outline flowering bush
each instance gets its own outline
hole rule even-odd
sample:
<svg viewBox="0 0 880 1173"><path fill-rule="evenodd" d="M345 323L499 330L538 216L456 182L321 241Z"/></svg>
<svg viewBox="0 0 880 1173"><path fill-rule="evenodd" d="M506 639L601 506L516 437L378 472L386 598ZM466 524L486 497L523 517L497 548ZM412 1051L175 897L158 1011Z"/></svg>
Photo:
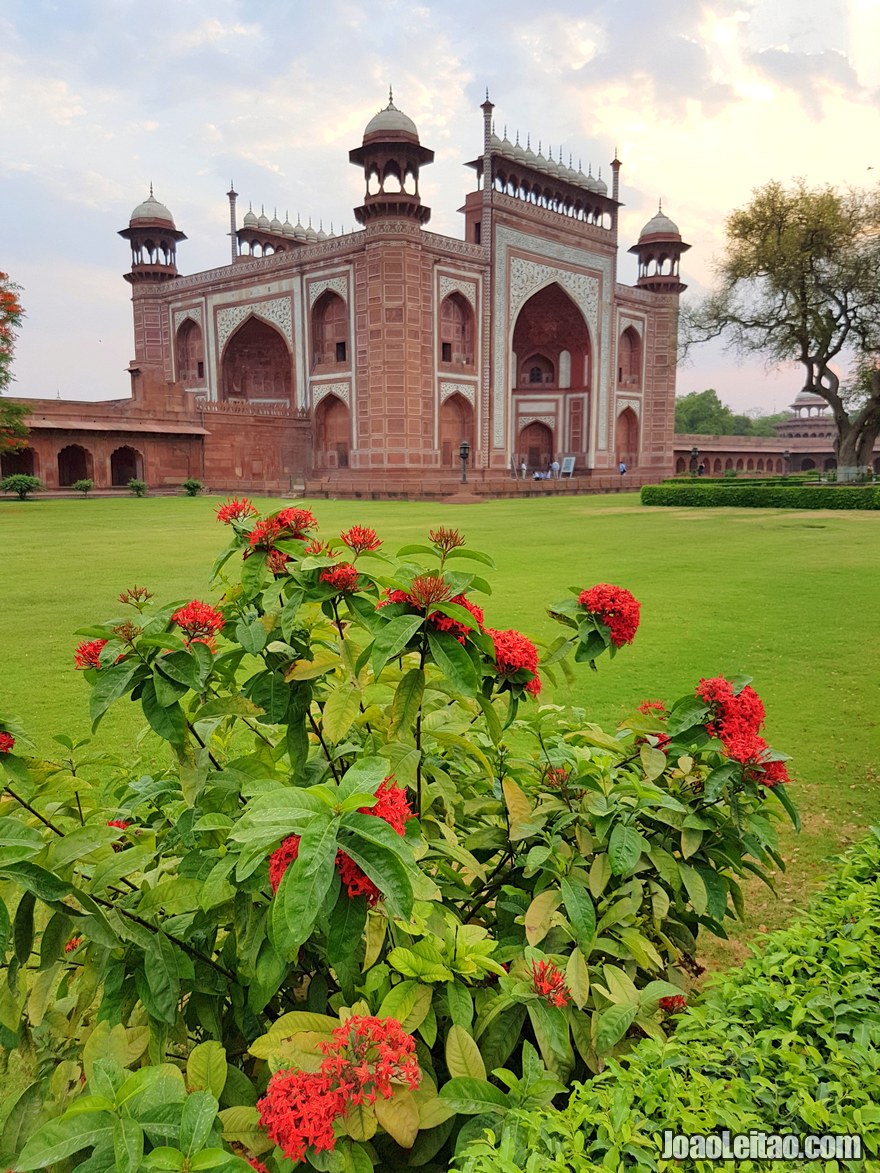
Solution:
<svg viewBox="0 0 880 1173"><path fill-rule="evenodd" d="M633 642L640 605L626 589L608 584L578 589L550 610L564 630L548 647L488 623L491 559L447 526L392 556L373 529L359 525L322 539L311 511L293 506L261 518L249 500L233 498L216 511L230 542L213 567L219 598L160 604L145 587L130 586L118 598L137 615L84 629L73 657L87 684L94 728L113 704L130 697L169 752L165 768L113 762L63 738L64 762L22 758L18 726L0 719L0 766L7 780L0 829L0 891L13 948L0 1005L0 1046L33 1046L50 1077L29 1088L18 1106L16 1169L28 1170L91 1151L89 1167L109 1168L124 1141L133 1168L291 1169L441 1168L489 1123L518 1107L540 1108L646 1036L661 1041L673 1028L705 931L718 934L744 910L739 879L778 864L773 813L793 813L783 759L759 734L765 712L748 680L706 679L678 703L642 702L613 734L575 713L537 702L570 658L592 664ZM40 969L24 978L35 949Z"/></svg>

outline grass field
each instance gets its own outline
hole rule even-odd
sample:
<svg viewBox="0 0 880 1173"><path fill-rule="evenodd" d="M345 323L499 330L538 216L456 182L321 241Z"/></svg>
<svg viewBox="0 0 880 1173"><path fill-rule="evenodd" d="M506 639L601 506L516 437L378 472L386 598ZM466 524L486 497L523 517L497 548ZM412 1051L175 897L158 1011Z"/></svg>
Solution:
<svg viewBox="0 0 880 1173"><path fill-rule="evenodd" d="M791 861L776 898L755 889L748 924L734 943L712 953L716 964L741 956L744 941L759 927L778 925L800 906L826 870L826 861L880 818L880 778L877 675L880 625L876 603L880 578L880 516L871 513L641 508L635 495L495 502L469 506L405 503L319 502L311 506L328 536L353 523L372 524L391 548L424 537L429 525L459 525L472 544L496 559L495 592L486 605L487 623L549 638L556 628L543 609L566 595L568 587L607 581L627 586L643 603L642 625L635 643L595 674L582 669L575 688L541 698L584 704L593 719L611 726L644 697L673 699L692 689L701 676L750 674L767 707L767 739L793 755L794 792L805 822L800 838L786 833L782 853ZM0 710L17 713L42 753L52 756L52 733L87 736L86 687L72 668L76 629L118 614L117 594L136 582L153 590L161 601L208 598L208 568L227 535L212 517L218 499L124 499L0 502L0 649ZM114 710L98 734L101 743L118 750L131 742L141 727L138 708Z"/></svg>

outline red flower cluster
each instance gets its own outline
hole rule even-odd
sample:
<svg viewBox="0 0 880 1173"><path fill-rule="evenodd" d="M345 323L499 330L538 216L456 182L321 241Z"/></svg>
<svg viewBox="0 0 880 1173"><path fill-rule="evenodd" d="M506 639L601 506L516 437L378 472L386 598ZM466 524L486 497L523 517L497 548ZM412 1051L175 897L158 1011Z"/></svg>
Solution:
<svg viewBox="0 0 880 1173"><path fill-rule="evenodd" d="M429 536L434 545L439 548L444 555L448 554L452 550L466 545L464 536L457 530L441 526L436 529L429 531Z"/></svg>
<svg viewBox="0 0 880 1173"><path fill-rule="evenodd" d="M291 558L288 554L274 548L274 543L280 540L302 540L308 538L309 531L317 527L317 521L310 510L293 507L288 507L258 522L251 531L248 538L251 549L245 552L245 557L258 550L268 554L267 565L275 576L282 574Z"/></svg>
<svg viewBox="0 0 880 1173"><path fill-rule="evenodd" d="M376 791L376 801L373 807L359 808L359 813L374 815L386 821L400 836L405 833L406 823L413 815L404 789L397 786L387 777ZM338 850L335 863L336 869L346 887L349 898L365 895L371 908L381 899L381 892L356 863L344 851ZM288 837L269 858L269 876L272 892L276 893L287 868L298 856L301 836L295 835Z"/></svg>
<svg viewBox="0 0 880 1173"><path fill-rule="evenodd" d="M334 567L323 569L319 577L320 581L326 583L341 593L353 592L357 589L358 575L356 568L352 565L347 563L341 563Z"/></svg>
<svg viewBox="0 0 880 1173"><path fill-rule="evenodd" d="M790 782L784 761L763 761L769 746L759 732L765 717L764 706L755 690L747 685L737 695L727 678L720 677L700 680L695 695L711 707L712 713L706 724L707 733L721 740L729 757L746 767L746 776L769 786Z"/></svg>
<svg viewBox="0 0 880 1173"><path fill-rule="evenodd" d="M389 590L376 606L381 607L397 603L403 603L426 614L429 622L435 630L452 634L460 643L464 644L470 629L460 622L441 612L430 609L439 603L450 602L463 607L475 618L478 630L483 631L484 615L482 609L463 594L452 596L450 589L441 575L427 574L414 578L409 592L401 590Z"/></svg>
<svg viewBox="0 0 880 1173"><path fill-rule="evenodd" d="M341 540L353 552L356 557L360 554L378 549L383 543L372 528L355 525L340 534Z"/></svg>
<svg viewBox="0 0 880 1173"><path fill-rule="evenodd" d="M496 663L499 673L503 678L524 669L532 673L534 677L525 684L525 690L536 697L541 691L542 683L538 674L538 655L537 648L527 637L512 629L503 631L486 628L486 632L492 637Z"/></svg>
<svg viewBox="0 0 880 1173"><path fill-rule="evenodd" d="M565 786L570 781L571 775L571 771L565 767L558 767L548 766L545 772L545 783L549 786L555 788Z"/></svg>
<svg viewBox="0 0 880 1173"><path fill-rule="evenodd" d="M178 610L172 615L172 622L176 623L184 632L188 644L195 642L205 643L213 652L214 648L214 635L223 628L225 622L222 614L210 605L199 601L193 601Z"/></svg>
<svg viewBox="0 0 880 1173"><path fill-rule="evenodd" d="M118 819L108 820L106 825L109 827L115 827L124 830L128 828L131 825L129 821Z"/></svg>
<svg viewBox="0 0 880 1173"><path fill-rule="evenodd" d="M675 995L673 996L664 996L659 999L659 1007L664 1011L670 1013L681 1013L686 1009L687 1003L686 997L682 995Z"/></svg>
<svg viewBox="0 0 880 1173"><path fill-rule="evenodd" d="M11 734L6 731L0 730L0 753L8 753L12 751L15 743L15 739Z"/></svg>
<svg viewBox="0 0 880 1173"><path fill-rule="evenodd" d="M645 700L637 706L637 711L649 716L656 712L661 716L667 713L666 707L662 701L656 700Z"/></svg>
<svg viewBox="0 0 880 1173"><path fill-rule="evenodd" d="M217 519L224 524L228 524L255 515L259 512L248 497L241 498L233 497L226 500L216 511Z"/></svg>
<svg viewBox="0 0 880 1173"><path fill-rule="evenodd" d="M83 942L83 938L79 936L72 936L66 943L64 947L65 953L71 953L77 950Z"/></svg>
<svg viewBox="0 0 880 1173"><path fill-rule="evenodd" d="M413 1090L419 1086L421 1075L416 1057L415 1042L396 1019L367 1016L352 1016L332 1032L332 1041L321 1045L326 1055L317 1073L278 1071L270 1080L265 1097L257 1103L262 1127L288 1158L301 1162L309 1146L316 1151L329 1151L335 1148L334 1121L347 1113L349 1105L373 1104L379 1095L389 1099L393 1094L392 1083L404 1084Z"/></svg>
<svg viewBox="0 0 880 1173"><path fill-rule="evenodd" d="M600 584L581 592L577 601L593 616L609 628L612 643L616 648L633 642L640 620L640 604L630 592L624 588L610 584Z"/></svg>
<svg viewBox="0 0 880 1173"><path fill-rule="evenodd" d="M557 1007L562 1007L568 1004L570 993L565 983L564 977L560 970L552 963L547 961L531 962L532 990L550 1004Z"/></svg>
<svg viewBox="0 0 880 1173"><path fill-rule="evenodd" d="M76 649L74 654L75 666L76 670L93 668L100 669L101 665L99 657L108 640L102 639L89 641L83 641Z"/></svg>

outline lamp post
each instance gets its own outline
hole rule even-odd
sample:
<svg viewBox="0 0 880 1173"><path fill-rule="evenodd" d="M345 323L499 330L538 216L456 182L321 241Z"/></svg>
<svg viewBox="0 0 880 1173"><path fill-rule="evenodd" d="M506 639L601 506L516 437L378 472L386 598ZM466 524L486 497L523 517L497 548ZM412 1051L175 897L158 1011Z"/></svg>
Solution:
<svg viewBox="0 0 880 1173"><path fill-rule="evenodd" d="M690 472L691 476L695 476L697 474L700 451L697 446L693 446L691 450Z"/></svg>
<svg viewBox="0 0 880 1173"><path fill-rule="evenodd" d="M784 476L788 476L790 471L791 451L787 449L783 452L784 470Z"/></svg>
<svg viewBox="0 0 880 1173"><path fill-rule="evenodd" d="M462 440L459 447L459 455L461 462L461 483L467 483L467 463L470 451L470 445L467 440Z"/></svg>

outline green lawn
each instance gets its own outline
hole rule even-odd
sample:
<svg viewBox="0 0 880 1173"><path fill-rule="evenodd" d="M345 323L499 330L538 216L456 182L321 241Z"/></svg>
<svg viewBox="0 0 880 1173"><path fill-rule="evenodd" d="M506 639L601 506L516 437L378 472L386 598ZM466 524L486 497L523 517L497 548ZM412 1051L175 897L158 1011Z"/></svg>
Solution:
<svg viewBox="0 0 880 1173"><path fill-rule="evenodd" d="M742 942L758 925L775 926L804 901L835 852L880 819L876 674L880 626L875 599L880 575L880 515L864 513L743 510L643 509L634 493L614 496L495 502L472 506L362 502L319 502L312 506L327 535L355 522L375 526L390 549L423 537L429 525L456 525L496 559L495 593L486 606L487 623L546 637L555 631L543 608L565 596L567 588L607 581L627 586L644 604L637 642L595 673L582 669L575 690L551 698L585 704L592 719L611 725L642 698L674 698L693 688L700 676L750 674L768 709L768 740L794 755L795 794L805 819L802 836L786 835L783 851L791 865L780 886L780 902L755 891L749 925L739 941L714 955L717 962L740 954ZM212 517L218 499L126 499L0 501L3 552L0 567L0 709L17 713L42 752L52 753L52 733L87 736L86 688L71 665L76 629L120 613L116 595L135 583L148 586L164 601L207 598L208 568L227 535ZM135 706L112 712L98 736L119 750L141 729Z"/></svg>

